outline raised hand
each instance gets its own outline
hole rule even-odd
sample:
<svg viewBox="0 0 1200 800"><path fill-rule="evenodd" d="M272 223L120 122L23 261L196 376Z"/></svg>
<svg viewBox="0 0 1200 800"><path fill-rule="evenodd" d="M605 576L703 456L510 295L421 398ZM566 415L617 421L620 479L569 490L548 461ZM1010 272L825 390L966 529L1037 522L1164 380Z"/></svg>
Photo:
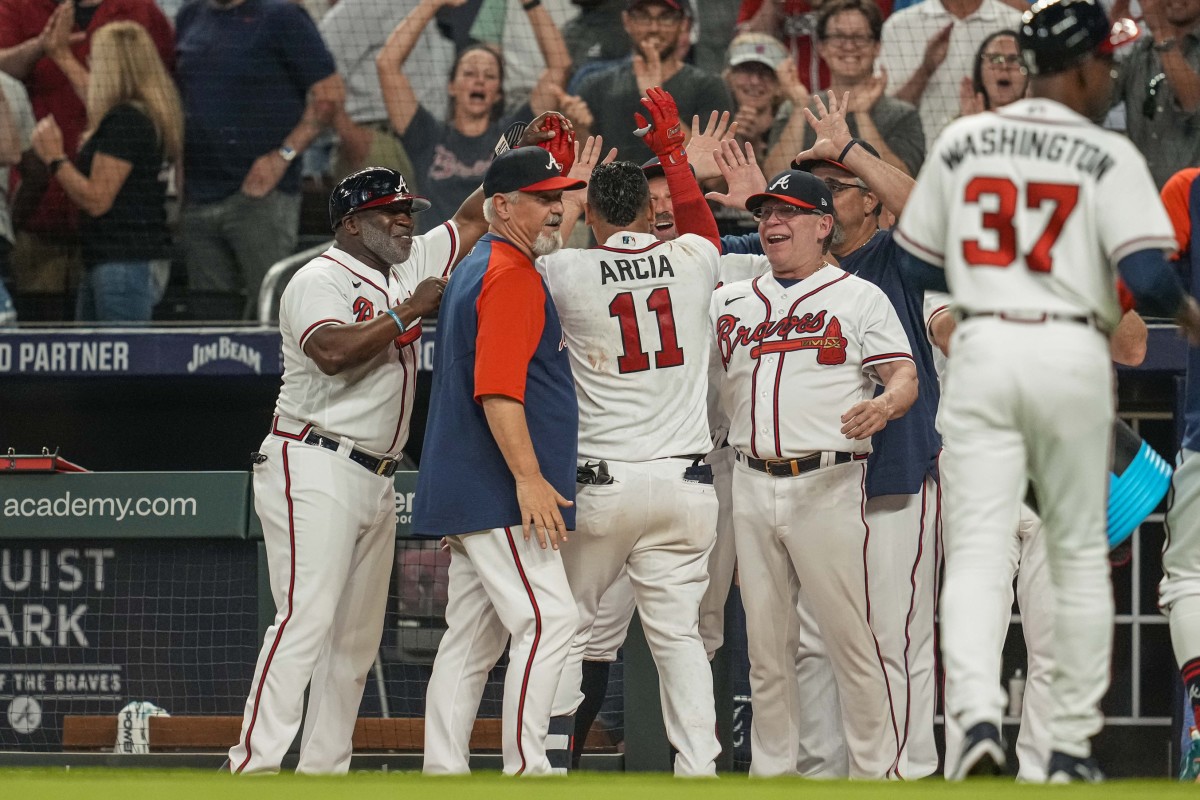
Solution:
<svg viewBox="0 0 1200 800"><path fill-rule="evenodd" d="M853 138L845 121L845 108L849 101L849 92L845 92L840 103L835 94L830 93L828 108L819 96L816 100L817 115L807 108L802 110L816 137L813 146L797 155L793 161L793 165L809 159L821 159L836 160Z"/></svg>
<svg viewBox="0 0 1200 800"><path fill-rule="evenodd" d="M855 113L868 114L885 92L887 84L887 71L881 67L879 75L871 77L862 82L853 94L849 106L845 109L846 113Z"/></svg>
<svg viewBox="0 0 1200 800"><path fill-rule="evenodd" d="M684 163L685 159L683 155L683 145L685 140L676 104L672 96L665 90L659 87L652 87L640 101L650 115L650 122L640 113L635 113L635 120L638 126L634 133L641 138L664 165Z"/></svg>
<svg viewBox="0 0 1200 800"><path fill-rule="evenodd" d="M794 57L789 57L783 61L776 67L775 71L780 83L781 89L792 102L794 114L811 103L811 94L809 90L799 78L797 65Z"/></svg>
<svg viewBox="0 0 1200 800"><path fill-rule="evenodd" d="M563 175L569 172L574 162L576 150L576 140L573 128L569 119L556 112L547 112L534 121L540 130L552 133L552 138L538 143L540 147L547 150L560 165L560 171Z"/></svg>
<svg viewBox="0 0 1200 800"><path fill-rule="evenodd" d="M932 74L944 61L948 53L950 39L954 23L950 23L928 40L922 62L921 69L927 74Z"/></svg>
<svg viewBox="0 0 1200 800"><path fill-rule="evenodd" d="M617 156L617 148L610 148L607 154L600 158L603 151L603 138L597 135L588 137L584 143L575 142L574 164L567 176L576 179L589 180L592 172L598 164L606 164L615 160Z"/></svg>
<svg viewBox="0 0 1200 800"><path fill-rule="evenodd" d="M959 92L960 108L960 116L967 116L979 113L985 110L985 102L982 94L975 92L973 80L970 76L966 76L961 79Z"/></svg>
<svg viewBox="0 0 1200 800"><path fill-rule="evenodd" d="M748 142L743 144L727 139L722 141L715 160L728 187L726 193L710 192L705 195L707 199L732 208L745 209L746 200L752 195L765 191L767 181L756 159L753 145Z"/></svg>
<svg viewBox="0 0 1200 800"><path fill-rule="evenodd" d="M713 155L723 140L733 138L738 133L738 122L730 122L731 114L727 111L719 113L714 110L710 115L706 124L701 131L699 114L693 117L691 133L687 143L689 162L695 171L697 180L703 180L716 177L721 174Z"/></svg>

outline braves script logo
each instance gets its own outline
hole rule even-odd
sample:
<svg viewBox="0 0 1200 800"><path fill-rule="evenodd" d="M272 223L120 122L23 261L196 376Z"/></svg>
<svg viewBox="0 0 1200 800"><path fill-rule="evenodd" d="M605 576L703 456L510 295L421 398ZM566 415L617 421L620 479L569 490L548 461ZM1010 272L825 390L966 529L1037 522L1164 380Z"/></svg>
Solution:
<svg viewBox="0 0 1200 800"><path fill-rule="evenodd" d="M361 322L372 319L375 315L375 310L372 302L360 296L353 303L352 308L356 322Z"/></svg>
<svg viewBox="0 0 1200 800"><path fill-rule="evenodd" d="M779 321L768 319L750 328L740 324L740 319L732 314L720 315L717 324L717 336L723 364L727 367L736 348L740 346L750 347L749 356L753 360L765 355L808 349L817 350L817 363L821 365L836 365L845 363L847 341L842 335L840 322L836 316L830 316L826 325L827 310L800 316L790 315ZM820 334L788 339L790 334Z"/></svg>

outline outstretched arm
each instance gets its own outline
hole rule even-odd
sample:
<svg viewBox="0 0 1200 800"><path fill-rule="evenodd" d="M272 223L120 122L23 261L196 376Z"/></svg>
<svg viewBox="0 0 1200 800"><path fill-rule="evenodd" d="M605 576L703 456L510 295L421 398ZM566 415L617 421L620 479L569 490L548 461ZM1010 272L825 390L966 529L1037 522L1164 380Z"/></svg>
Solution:
<svg viewBox="0 0 1200 800"><path fill-rule="evenodd" d="M440 9L445 6L456 7L464 4L467 0L423 0L397 25L376 57L376 65L385 104L391 125L398 134L403 135L407 130L419 106L419 102L413 87L403 71L403 67L424 30Z"/></svg>

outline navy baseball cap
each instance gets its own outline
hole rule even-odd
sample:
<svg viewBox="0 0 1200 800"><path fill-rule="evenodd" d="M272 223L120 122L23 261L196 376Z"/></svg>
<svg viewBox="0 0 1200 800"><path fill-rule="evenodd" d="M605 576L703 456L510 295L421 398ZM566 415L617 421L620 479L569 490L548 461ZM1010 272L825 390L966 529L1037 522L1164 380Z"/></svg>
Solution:
<svg viewBox="0 0 1200 800"><path fill-rule="evenodd" d="M659 157L655 156L641 165L641 168L647 180L660 177L665 177L665 173L660 161ZM689 163L689 167L694 177L695 173L694 166Z"/></svg>
<svg viewBox="0 0 1200 800"><path fill-rule="evenodd" d="M818 210L828 214L832 213L832 195L825 183L808 172L795 169L790 169L777 174L771 181L764 192L750 196L746 202L746 209L752 212L762 205L767 199L775 199L798 207Z"/></svg>
<svg viewBox="0 0 1200 800"><path fill-rule="evenodd" d="M585 180L569 178L561 175L561 166L546 149L536 146L525 146L509 150L493 159L484 176L483 185L485 196L489 197L514 191L533 192L556 190L570 190L583 188L587 185Z"/></svg>
<svg viewBox="0 0 1200 800"><path fill-rule="evenodd" d="M805 172L810 172L815 168L821 166L832 166L854 174L854 170L842 163L832 159L807 159L800 162L792 162L791 168ZM879 152L868 142L858 138L856 146L861 147L867 152L876 158L880 158Z"/></svg>

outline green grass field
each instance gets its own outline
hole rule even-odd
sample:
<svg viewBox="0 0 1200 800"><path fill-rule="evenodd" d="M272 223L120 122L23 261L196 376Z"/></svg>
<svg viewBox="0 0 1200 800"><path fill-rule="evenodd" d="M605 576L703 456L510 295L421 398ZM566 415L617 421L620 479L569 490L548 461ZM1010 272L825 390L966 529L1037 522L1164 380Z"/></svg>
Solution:
<svg viewBox="0 0 1200 800"><path fill-rule="evenodd" d="M66 798L74 800L341 800L592 800L626 800L633 797L660 800L770 800L799 797L853 800L872 798L967 798L982 800L1010 798L1074 797L1148 799L1197 798L1200 787L1163 780L1116 781L1096 786L1030 786L997 779L950 785L939 779L910 783L817 782L792 779L752 781L743 777L682 781L659 775L610 773L578 775L570 778L521 780L485 774L468 778L426 778L410 773L361 773L342 778L296 776L288 774L270 777L236 777L204 771L145 769L54 769L0 769L0 797L27 800Z"/></svg>

